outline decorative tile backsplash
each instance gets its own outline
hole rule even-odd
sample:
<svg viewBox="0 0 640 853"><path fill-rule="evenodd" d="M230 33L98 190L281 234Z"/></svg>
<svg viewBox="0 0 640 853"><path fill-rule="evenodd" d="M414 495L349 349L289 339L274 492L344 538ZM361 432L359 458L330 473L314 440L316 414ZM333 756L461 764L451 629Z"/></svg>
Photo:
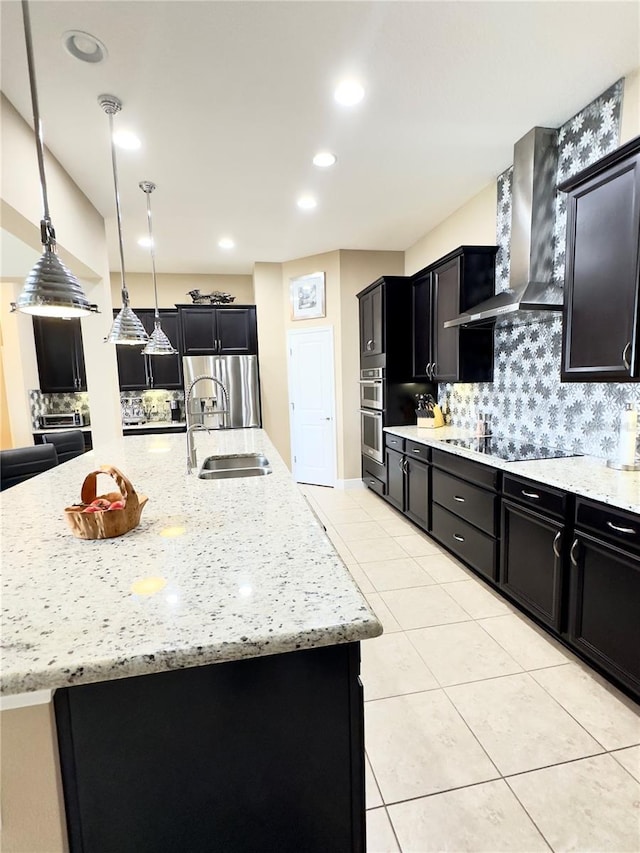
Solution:
<svg viewBox="0 0 640 853"><path fill-rule="evenodd" d="M473 429L479 412L491 414L493 433L520 437L551 446L559 446L601 457L609 457L616 446L620 414L626 402L632 402L640 409L640 383L564 383L560 381L562 322L561 313L550 313L549 318L496 327L494 381L490 383L442 384L439 390L440 403L449 407L453 424ZM558 183L618 147L623 87L622 79L559 129ZM496 293L508 288L511 221L511 190L513 169L509 168L499 176L497 184L497 224ZM566 227L566 195L557 193L554 235L554 279L562 283L564 278Z"/></svg>
<svg viewBox="0 0 640 853"><path fill-rule="evenodd" d="M79 411L84 415L84 424L90 424L89 396L87 392L50 394L42 393L39 389L29 390L29 399L33 429L39 428L39 418L46 414L65 414ZM168 401L177 400L182 403L181 409L184 410L184 392L179 390L147 390L137 392L133 391L121 392L120 397L121 407L131 405L131 401L138 401L141 412L148 420L165 421L171 420L170 408Z"/></svg>

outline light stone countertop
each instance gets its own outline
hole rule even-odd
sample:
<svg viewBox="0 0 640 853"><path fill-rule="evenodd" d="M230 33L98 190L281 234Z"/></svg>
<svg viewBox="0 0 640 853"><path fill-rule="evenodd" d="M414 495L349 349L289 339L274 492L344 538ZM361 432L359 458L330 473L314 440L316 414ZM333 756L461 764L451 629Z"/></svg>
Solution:
<svg viewBox="0 0 640 853"><path fill-rule="evenodd" d="M260 477L207 481L186 475L186 444L184 435L126 436L100 452L91 451L0 494L2 529L2 694L10 695L361 640L382 634L382 629L263 429L248 429L195 433L199 464L206 455L265 452L274 473ZM77 500L85 474L104 463L113 464L129 477L137 491L150 497L138 528L119 538L96 541L74 539L63 517L63 508ZM163 579L167 584L152 595L132 593L134 582L150 577ZM113 490L116 484L105 475L101 492Z"/></svg>
<svg viewBox="0 0 640 853"><path fill-rule="evenodd" d="M588 456L508 462L502 459L454 445L442 444L445 439L470 437L471 431L455 427L444 427L433 430L420 429L416 426L385 427L387 432L479 462L515 475L523 477L628 511L640 514L640 472L617 471L606 467L606 460Z"/></svg>

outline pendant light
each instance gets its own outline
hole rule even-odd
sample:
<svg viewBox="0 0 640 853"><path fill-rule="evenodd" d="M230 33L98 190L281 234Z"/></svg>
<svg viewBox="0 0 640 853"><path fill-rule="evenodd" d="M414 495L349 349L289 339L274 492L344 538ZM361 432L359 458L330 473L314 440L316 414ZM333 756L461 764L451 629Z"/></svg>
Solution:
<svg viewBox="0 0 640 853"><path fill-rule="evenodd" d="M144 345L149 341L149 337L141 321L130 307L128 291L126 287L120 202L115 145L113 137L113 116L122 110L122 103L117 97L110 95L102 95L97 99L101 107L107 115L109 120L111 152L115 194L117 226L120 258L122 308L114 320L109 335L105 338L105 342L121 345L140 346Z"/></svg>
<svg viewBox="0 0 640 853"><path fill-rule="evenodd" d="M32 315L67 318L87 316L98 311L97 305L89 303L78 280L57 255L55 232L50 218L44 162L44 148L36 82L29 8L27 0L22 0L22 8L24 27L36 146L43 206L43 217L40 224L43 253L27 277L16 302L12 303L12 310Z"/></svg>
<svg viewBox="0 0 640 853"><path fill-rule="evenodd" d="M155 249L153 237L152 220L150 197L151 193L156 189L156 185L149 181L141 181L139 186L146 196L148 229L155 303L154 328L148 343L142 353L146 355L174 355L178 352L173 346L161 327L161 322L159 313L155 261Z"/></svg>

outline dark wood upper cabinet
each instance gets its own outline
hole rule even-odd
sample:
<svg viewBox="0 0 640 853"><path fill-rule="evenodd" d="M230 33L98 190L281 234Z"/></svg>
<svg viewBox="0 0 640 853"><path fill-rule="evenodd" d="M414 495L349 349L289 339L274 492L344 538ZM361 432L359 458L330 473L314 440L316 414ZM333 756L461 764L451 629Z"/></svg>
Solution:
<svg viewBox="0 0 640 853"><path fill-rule="evenodd" d="M248 355L257 354L257 330L255 306L214 307L208 306L186 306L178 305L182 335L182 355Z"/></svg>
<svg viewBox="0 0 640 853"><path fill-rule="evenodd" d="M179 390L183 389L182 364L182 357L180 352L174 355L147 356L153 389L154 388L172 390ZM174 347L179 350L180 345L179 320L177 311L166 310L160 309L160 316L162 328ZM153 321L150 329L153 330Z"/></svg>
<svg viewBox="0 0 640 853"><path fill-rule="evenodd" d="M385 353L384 326L385 292L385 282L381 280L360 297L360 349L361 367L384 366L379 364L381 356Z"/></svg>
<svg viewBox="0 0 640 853"><path fill-rule="evenodd" d="M562 371L562 380L617 381L640 378L640 348L638 338L638 299L640 270L640 136L560 185L559 189L567 192L567 229Z"/></svg>
<svg viewBox="0 0 640 853"><path fill-rule="evenodd" d="M76 319L67 320L56 318L35 316L33 320L34 335L40 384L40 390L45 393L56 393L86 391L87 389L80 320Z"/></svg>
<svg viewBox="0 0 640 853"><path fill-rule="evenodd" d="M413 300L413 361L414 377L446 382L462 382L491 381L493 377L493 328L485 327L444 329L444 322L493 295L495 284L495 263L496 247L482 246L463 246L412 276Z"/></svg>
<svg viewBox="0 0 640 853"><path fill-rule="evenodd" d="M151 389L182 389L182 378L181 355L146 356L142 352L143 346L116 346L120 391L140 391ZM176 349L179 349L179 324L177 311L160 309L160 316L163 329ZM155 313L153 309L134 309L147 332L151 334L154 328ZM114 316L118 313L114 308Z"/></svg>

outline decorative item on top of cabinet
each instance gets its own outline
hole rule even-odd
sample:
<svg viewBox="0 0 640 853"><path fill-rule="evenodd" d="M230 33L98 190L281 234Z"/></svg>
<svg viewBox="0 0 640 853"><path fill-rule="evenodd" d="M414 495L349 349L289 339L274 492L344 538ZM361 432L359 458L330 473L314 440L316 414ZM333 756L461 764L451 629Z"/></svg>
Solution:
<svg viewBox="0 0 640 853"><path fill-rule="evenodd" d="M218 307L186 305L177 305L180 319L182 347L182 355L257 355L256 306L222 306Z"/></svg>
<svg viewBox="0 0 640 853"><path fill-rule="evenodd" d="M587 659L599 666L633 693L636 698L640 698L640 548L640 517L604 505L578 498L576 502L575 531L570 553L569 640Z"/></svg>
<svg viewBox="0 0 640 853"><path fill-rule="evenodd" d="M80 319L64 319L53 317L33 316L33 324L38 370L40 381L40 390L44 393L74 392L87 390Z"/></svg>
<svg viewBox="0 0 640 853"><path fill-rule="evenodd" d="M497 246L462 246L412 276L413 303L413 375L417 378L425 377L431 381L454 382L468 382L489 381L493 380L493 349L494 335L493 326L444 328L444 322L493 295L495 286L495 260Z"/></svg>
<svg viewBox="0 0 640 853"><path fill-rule="evenodd" d="M559 189L567 193L567 235L564 312L561 380L617 381L640 378L640 342L638 338L640 269L640 136L626 144L560 185Z"/></svg>
<svg viewBox="0 0 640 853"><path fill-rule="evenodd" d="M499 584L504 591L557 633L561 632L564 583L565 553L569 545L565 531L565 516L568 498L565 492L505 474L503 482L502 529Z"/></svg>

